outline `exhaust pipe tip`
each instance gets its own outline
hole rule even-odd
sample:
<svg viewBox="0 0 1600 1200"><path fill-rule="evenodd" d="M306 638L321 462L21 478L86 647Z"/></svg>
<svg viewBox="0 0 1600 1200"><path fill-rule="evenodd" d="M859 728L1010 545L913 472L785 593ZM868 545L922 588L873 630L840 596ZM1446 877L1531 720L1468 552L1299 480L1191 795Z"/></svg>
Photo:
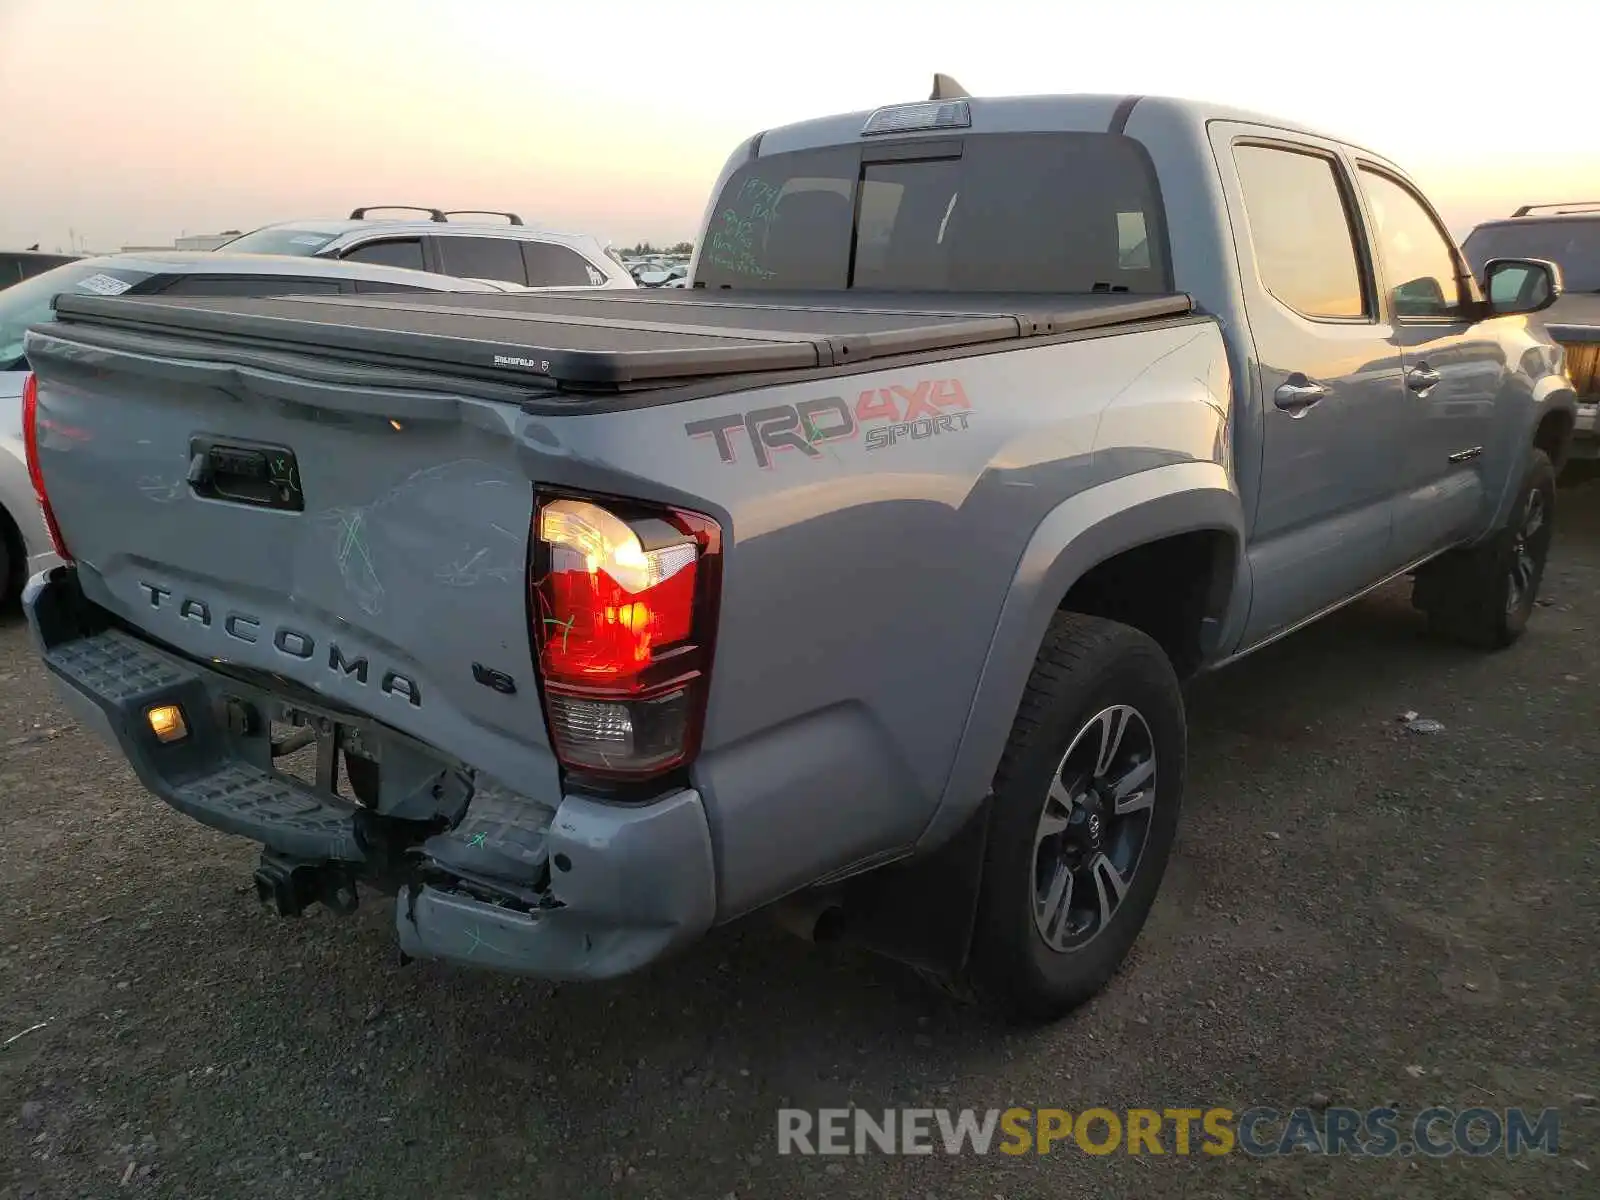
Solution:
<svg viewBox="0 0 1600 1200"><path fill-rule="evenodd" d="M845 925L845 909L840 897L835 892L803 895L779 902L774 908L774 918L782 928L808 942L819 944L837 942L842 938Z"/></svg>

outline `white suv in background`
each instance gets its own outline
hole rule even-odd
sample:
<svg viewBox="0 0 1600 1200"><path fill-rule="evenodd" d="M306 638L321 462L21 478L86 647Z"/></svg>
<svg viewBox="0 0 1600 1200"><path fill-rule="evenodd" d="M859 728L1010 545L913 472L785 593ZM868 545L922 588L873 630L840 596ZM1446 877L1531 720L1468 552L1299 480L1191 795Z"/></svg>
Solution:
<svg viewBox="0 0 1600 1200"><path fill-rule="evenodd" d="M218 248L228 253L263 253L337 259L421 270L457 277L510 282L531 288L633 288L637 285L614 252L592 235L551 231L527 226L517 214L474 210L448 211L399 205L358 207L345 219L313 219L276 223L245 234ZM368 213L397 210L427 213L422 221L369 218ZM457 216L501 216L505 223L456 221Z"/></svg>

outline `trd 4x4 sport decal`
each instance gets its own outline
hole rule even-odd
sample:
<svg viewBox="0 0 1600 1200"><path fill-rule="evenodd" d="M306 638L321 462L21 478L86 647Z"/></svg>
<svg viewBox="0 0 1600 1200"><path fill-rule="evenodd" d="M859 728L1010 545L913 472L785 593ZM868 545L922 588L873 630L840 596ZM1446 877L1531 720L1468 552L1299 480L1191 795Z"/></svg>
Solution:
<svg viewBox="0 0 1600 1200"><path fill-rule="evenodd" d="M831 396L785 405L765 407L685 423L686 433L692 438L713 437L721 463L737 462L735 433L743 430L757 466L769 469L777 452L794 449L809 458L819 457L821 444L852 439L864 432L866 451L876 451L907 441L967 430L971 406L960 379L921 380L909 388L897 385L860 391L853 406L842 396Z"/></svg>

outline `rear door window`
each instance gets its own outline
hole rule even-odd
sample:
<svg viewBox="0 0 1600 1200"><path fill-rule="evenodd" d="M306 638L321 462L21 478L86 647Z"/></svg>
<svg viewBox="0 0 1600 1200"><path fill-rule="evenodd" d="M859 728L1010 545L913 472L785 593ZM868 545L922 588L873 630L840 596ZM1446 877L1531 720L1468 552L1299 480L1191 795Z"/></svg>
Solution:
<svg viewBox="0 0 1600 1200"><path fill-rule="evenodd" d="M696 280L710 287L810 289L941 290L984 292L1163 292L1171 290L1163 210L1152 166L1139 143L1112 134L987 134L884 146L870 144L775 155L742 167L731 176L714 207Z"/></svg>
<svg viewBox="0 0 1600 1200"><path fill-rule="evenodd" d="M386 239L365 243L340 255L346 260L421 270L426 269L420 238L403 239Z"/></svg>
<svg viewBox="0 0 1600 1200"><path fill-rule="evenodd" d="M1281 303L1303 316L1313 318L1354 319L1372 315L1365 293L1350 202L1334 158L1313 150L1246 144L1235 147L1234 158L1244 201L1249 237L1262 287Z"/></svg>
<svg viewBox="0 0 1600 1200"><path fill-rule="evenodd" d="M464 236L440 236L435 239L444 272L455 277L498 280L522 284L527 283L527 273L523 258L521 244L517 239Z"/></svg>

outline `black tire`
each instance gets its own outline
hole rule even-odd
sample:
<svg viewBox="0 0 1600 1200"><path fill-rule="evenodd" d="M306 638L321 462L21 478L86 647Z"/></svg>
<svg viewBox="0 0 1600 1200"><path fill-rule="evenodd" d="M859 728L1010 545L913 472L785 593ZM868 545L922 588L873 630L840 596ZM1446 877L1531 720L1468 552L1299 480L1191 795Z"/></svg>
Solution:
<svg viewBox="0 0 1600 1200"><path fill-rule="evenodd" d="M10 608L19 600L23 583L23 570L18 567L13 556L13 547L9 531L0 524L0 609Z"/></svg>
<svg viewBox="0 0 1600 1200"><path fill-rule="evenodd" d="M1419 572L1413 588L1413 603L1427 614L1431 630L1441 636L1488 651L1508 647L1523 635L1535 606L1553 534L1556 505L1556 477L1551 461L1543 450L1530 449L1522 482L1507 523L1479 545L1443 556Z"/></svg>
<svg viewBox="0 0 1600 1200"><path fill-rule="evenodd" d="M1182 695L1173 667L1157 643L1140 631L1113 621L1061 612L1053 620L1030 677L994 782L991 818L968 979L976 996L1015 1020L1049 1022L1099 993L1122 963L1144 923L1155 898L1176 833L1186 768L1186 726ZM1052 947L1035 908L1049 908L1050 884L1043 878L1063 868L1045 861L1054 853L1040 837L1053 780L1084 774L1064 758L1098 715L1122 709L1132 709L1148 734L1154 778L1142 843L1119 903L1080 946ZM1071 925L1069 907L1081 882L1074 873L1057 933ZM1125 834L1124 817L1111 816L1105 846ZM1101 800L1087 791L1068 811L1078 815Z"/></svg>

